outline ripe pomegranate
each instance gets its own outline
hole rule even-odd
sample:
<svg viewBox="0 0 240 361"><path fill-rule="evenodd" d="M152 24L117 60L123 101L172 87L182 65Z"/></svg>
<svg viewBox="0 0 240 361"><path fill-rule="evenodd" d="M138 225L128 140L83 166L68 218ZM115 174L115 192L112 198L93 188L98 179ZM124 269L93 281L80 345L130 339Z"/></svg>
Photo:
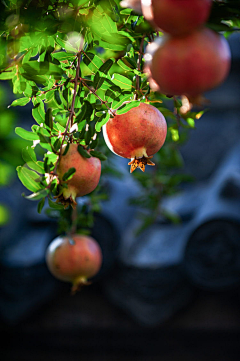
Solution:
<svg viewBox="0 0 240 361"><path fill-rule="evenodd" d="M212 0L142 0L142 7L143 13L145 17L148 21L152 22L163 31L168 33L174 36L180 36L185 35L190 33L206 22L210 13L211 6L212 4Z"/></svg>
<svg viewBox="0 0 240 361"><path fill-rule="evenodd" d="M88 283L88 279L92 277L98 273L102 264L102 254L101 249L96 240L91 237L83 235L74 234L73 236L58 237L53 240L48 247L46 253L46 261L48 268L52 275L61 280L66 282L70 282L73 284L72 291L74 294L80 286Z"/></svg>
<svg viewBox="0 0 240 361"><path fill-rule="evenodd" d="M145 164L154 165L149 159L161 148L165 141L167 130L166 120L160 111L153 106L145 103L141 103L138 107L133 108L124 114L116 115L105 124L103 128L103 133L105 141L110 150L111 150L116 154L122 157L131 159L131 162L127 163L131 166L131 173L138 167L143 171L145 171Z"/></svg>
<svg viewBox="0 0 240 361"><path fill-rule="evenodd" d="M165 36L161 39L161 43L154 52L150 52L146 57L149 65L152 77L159 86L163 94L170 95L185 95L191 97L196 97L206 91L218 86L227 77L230 67L231 56L229 46L225 38L221 36L217 33L207 28L204 28L184 37L173 37Z"/></svg>
<svg viewBox="0 0 240 361"><path fill-rule="evenodd" d="M71 168L75 168L76 172L71 179L66 181L68 187L64 188L60 196L58 197L61 202L67 205L68 204L76 205L75 199L78 197L83 196L93 191L98 185L101 173L101 163L99 159L95 157L86 158L80 155L78 151L78 144L71 143L67 152L66 155L63 155L66 147L66 145L63 146L62 153L57 170L58 175L60 180L61 181L64 174Z"/></svg>

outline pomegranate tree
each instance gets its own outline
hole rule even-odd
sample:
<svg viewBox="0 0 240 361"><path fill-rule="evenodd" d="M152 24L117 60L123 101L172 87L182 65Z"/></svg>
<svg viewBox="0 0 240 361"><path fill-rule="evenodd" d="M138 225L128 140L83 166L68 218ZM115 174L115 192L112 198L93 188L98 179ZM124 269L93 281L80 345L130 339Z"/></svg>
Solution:
<svg viewBox="0 0 240 361"><path fill-rule="evenodd" d="M131 159L131 162L127 163L132 166L130 170L132 172L138 167L143 171L145 171L145 164L154 165L154 163L150 160L155 153L159 151L163 144L164 144L167 132L167 126L165 118L159 110L150 104L141 103L138 107L133 108L124 114L116 115L106 123L103 129L103 133L106 143L111 151L122 157Z"/></svg>
<svg viewBox="0 0 240 361"><path fill-rule="evenodd" d="M62 152L58 166L57 171L59 178L60 182L64 182L63 177L66 172L71 168L77 169L72 178L66 181L67 185L67 188L64 187L60 196L62 202L65 203L76 204L75 200L77 196L78 197L83 196L93 191L98 185L101 173L101 162L97 157L92 157L86 158L81 155L78 150L78 144L74 143L69 145L69 148L66 154L64 154L66 145L63 146Z"/></svg>
<svg viewBox="0 0 240 361"><path fill-rule="evenodd" d="M188 34L198 28L206 22L210 13L211 6L212 4L212 0L146 0L142 0L142 5L143 13L147 20L155 23L156 27L158 27L163 31L168 33L174 36L180 36Z"/></svg>
<svg viewBox="0 0 240 361"><path fill-rule="evenodd" d="M219 85L227 77L230 67L231 56L228 43L224 37L209 29L204 28L202 29L183 37L178 37L164 36L161 40L159 45L152 51L154 43L150 45L150 52L146 56L152 77L161 89L161 93L169 95L185 95L191 97L195 97Z"/></svg>
<svg viewBox="0 0 240 361"><path fill-rule="evenodd" d="M64 237L60 236L53 240L48 247L46 253L46 261L49 271L57 278L63 281L72 283L72 293L76 292L79 287L88 283L88 279L96 275L100 270L102 263L102 253L99 244L91 237L83 235L74 234L74 235Z"/></svg>

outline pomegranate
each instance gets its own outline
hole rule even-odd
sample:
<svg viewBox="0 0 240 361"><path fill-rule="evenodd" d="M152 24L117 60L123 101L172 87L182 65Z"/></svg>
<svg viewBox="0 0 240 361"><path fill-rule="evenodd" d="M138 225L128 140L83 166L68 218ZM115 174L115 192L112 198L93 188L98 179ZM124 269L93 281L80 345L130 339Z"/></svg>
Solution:
<svg viewBox="0 0 240 361"><path fill-rule="evenodd" d="M98 273L102 264L102 254L101 249L97 242L91 237L83 235L74 234L73 236L58 237L53 240L48 247L46 253L46 261L49 271L57 278L63 281L72 283L72 291L74 294L81 285L88 284L88 279L92 277Z"/></svg>
<svg viewBox="0 0 240 361"><path fill-rule="evenodd" d="M204 28L184 37L175 37L165 36L161 38L161 43L154 52L150 52L146 57L153 78L160 88L162 93L168 95L185 95L191 97L196 97L206 91L218 86L228 75L230 67L231 56L228 43L224 37L209 29Z"/></svg>
<svg viewBox="0 0 240 361"><path fill-rule="evenodd" d="M141 103L138 107L133 108L124 114L116 115L105 124L103 128L103 133L105 141L110 150L111 150L116 154L122 157L131 159L131 162L127 163L131 166L131 173L138 167L143 171L145 171L145 164L154 165L150 160L155 153L161 148L165 141L167 130L166 120L160 111L150 104Z"/></svg>
<svg viewBox="0 0 240 361"><path fill-rule="evenodd" d="M67 185L67 188L63 188L62 192L58 198L62 203L66 204L76 205L75 199L78 197L83 196L93 191L98 185L101 173L101 163L99 159L95 157L86 158L79 154L78 149L78 144L71 143L67 152L66 155L63 155L66 147L66 145L63 146L62 153L57 170L57 173L61 182L62 178L67 171L71 168L75 168L76 171L72 178L66 181Z"/></svg>
<svg viewBox="0 0 240 361"><path fill-rule="evenodd" d="M145 17L148 21L152 22L163 31L168 33L174 36L180 36L185 35L190 33L202 25L206 22L209 16L212 3L212 0L142 0L142 5L143 13Z"/></svg>

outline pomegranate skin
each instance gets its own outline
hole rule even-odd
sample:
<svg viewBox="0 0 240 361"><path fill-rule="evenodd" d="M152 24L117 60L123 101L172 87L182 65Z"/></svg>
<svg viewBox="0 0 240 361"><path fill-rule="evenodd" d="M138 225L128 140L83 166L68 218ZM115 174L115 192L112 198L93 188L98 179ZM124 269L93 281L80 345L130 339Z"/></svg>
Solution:
<svg viewBox="0 0 240 361"><path fill-rule="evenodd" d="M58 237L51 242L46 251L46 261L48 268L52 275L61 280L67 282L71 282L75 285L82 283L86 283L87 279L92 277L98 273L102 264L102 254L101 249L97 242L91 237L77 234L70 237Z"/></svg>
<svg viewBox="0 0 240 361"><path fill-rule="evenodd" d="M67 154L61 156L57 171L57 172L61 181L63 176L70 168L75 167L76 171L72 178L67 181L68 188L63 188L63 195L65 199L72 197L73 201L77 197L83 196L93 191L98 185L101 173L101 162L98 158L94 157L86 158L80 155L78 151L78 144L72 143L69 147ZM62 152L63 154L66 146L64 146Z"/></svg>
<svg viewBox="0 0 240 361"><path fill-rule="evenodd" d="M162 30L174 36L180 36L188 34L192 32L202 25L206 22L209 16L212 4L212 0L152 0L152 8L153 20L156 25Z"/></svg>
<svg viewBox="0 0 240 361"><path fill-rule="evenodd" d="M103 134L107 145L114 153L122 157L131 159L136 158L149 157L156 153L162 146L164 144L167 132L167 126L165 118L160 111L153 106L145 103L141 103L138 107L133 108L124 114L118 115L108 121L103 128Z"/></svg>
<svg viewBox="0 0 240 361"><path fill-rule="evenodd" d="M155 52L149 65L152 77L159 86L163 94L181 95L192 96L196 96L221 84L225 79L229 73L231 60L231 55L229 46L225 38L209 29L203 28L187 36L175 38L166 36L162 38L162 43Z"/></svg>

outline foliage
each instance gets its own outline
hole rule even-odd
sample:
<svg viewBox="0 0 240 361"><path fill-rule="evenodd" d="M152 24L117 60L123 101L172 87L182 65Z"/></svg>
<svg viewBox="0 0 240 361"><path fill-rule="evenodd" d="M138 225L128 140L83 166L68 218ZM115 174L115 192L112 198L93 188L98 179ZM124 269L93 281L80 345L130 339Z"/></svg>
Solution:
<svg viewBox="0 0 240 361"><path fill-rule="evenodd" d="M178 169L182 167L183 163L178 147L185 141L188 131L195 127L195 121L200 118L204 111L183 110L186 99L178 97L169 98L165 96L151 91L146 76L143 72L144 59L143 55L146 45L158 35L144 19L132 10L121 8L119 0L40 0L2 0L0 15L0 80L11 84L15 97L10 107L31 105L34 122L30 131L17 126L15 133L27 143L22 150L23 166L18 158L17 174L22 183L32 193L25 198L38 201L38 209L40 213L47 200L50 209L48 214L61 214L61 230L69 230L72 226L69 222L72 213L70 209L65 211L63 205L54 201L61 187L56 176L56 172L63 143L78 142L81 155L91 156L98 157L102 162L103 168L102 175L117 172L112 163L111 156L102 139L101 128L115 112L122 114L142 102L147 102L158 108L168 120L168 137L165 145L154 158L156 168L145 173L135 172L134 176L144 189L143 196L134 202L150 210L152 215L145 223L149 224L155 220L161 210L159 204L162 196L174 193L181 182L189 180L187 175L181 175ZM240 22L238 1L229 0L223 1L215 0L208 26L218 31L224 31L226 35L238 29ZM91 226L93 212L99 209L99 203L104 197L104 188L101 184L87 199L88 208L92 211L86 211L86 205L80 206L79 221L84 229ZM8 132L12 127L10 110L1 108L0 137L9 144ZM9 170L3 163L7 156L3 149L11 149L8 154L14 156L12 147L2 146L0 159L1 173L6 179ZM14 149L18 142L14 138ZM0 184L5 183L0 178Z"/></svg>

